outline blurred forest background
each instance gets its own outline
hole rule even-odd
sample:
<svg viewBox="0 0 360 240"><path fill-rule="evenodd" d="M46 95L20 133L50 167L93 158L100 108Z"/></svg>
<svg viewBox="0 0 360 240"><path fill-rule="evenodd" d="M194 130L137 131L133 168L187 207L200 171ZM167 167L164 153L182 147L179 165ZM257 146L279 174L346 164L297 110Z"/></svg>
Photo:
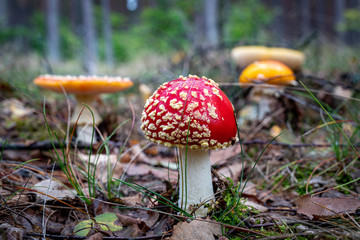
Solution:
<svg viewBox="0 0 360 240"><path fill-rule="evenodd" d="M212 50L227 50L240 45L261 45L287 47L306 51L308 58L306 66L313 70L335 65L338 70L349 71L349 61L357 62L356 54L360 38L360 0L304 0L298 1L276 0L201 0L186 1L180 0L41 0L0 0L0 55L1 59L0 70L2 75L14 58L31 56L31 63L26 63L28 67L34 66L41 73L70 74L124 74L137 77L156 65L173 64L182 63L182 67L176 70L174 75L190 73L215 77L220 74L216 67L208 69L208 73L185 67L184 59ZM340 53L346 63L343 70L338 62L329 62L329 52L336 59ZM143 69L138 59L151 66ZM134 61L138 63L130 66L125 64ZM327 61L326 65L321 59L322 54ZM12 60L6 60L9 53ZM311 56L317 56L316 60Z"/></svg>
<svg viewBox="0 0 360 240"><path fill-rule="evenodd" d="M44 210L43 205L33 204L34 197L24 200L24 205L18 205L24 187L31 187L41 179L56 177L61 182L73 184L78 191L80 202L74 202L74 206L83 206L83 199L93 201L107 196L110 201L114 191L132 198L136 194L121 181L129 180L163 196L175 199L176 180L170 184L170 177L178 179L174 150L149 144L140 128L140 120L146 99L162 83L190 74L207 77L215 80L233 104L238 117L244 151L240 144L227 150L211 153L214 169L233 181L230 185L216 176L217 188L222 191L220 204L213 209L212 219L232 226L226 234L240 236L228 239L245 239L234 230L239 226L256 229L270 237L280 233L285 239L295 238L294 232L315 238L322 237L318 233L333 234L322 239L359 239L359 211L353 218L349 215L331 222L326 219L320 224L317 218L313 219L313 208L306 208L305 215L310 216L307 222L300 216L294 215L297 197L310 193L323 193L331 189L333 196L353 195L359 207L360 173L358 146L360 142L359 104L360 84L360 0L110 0L0 0L0 150L0 171L1 185L3 220L0 224L6 222L13 224L13 216L32 215L27 222L35 224L26 228L35 234L47 224L59 228L53 234L70 235L69 225L89 216L75 214L70 219L71 210ZM41 74L73 75L90 74L130 77L134 84L127 92L108 94L97 99L94 104L100 110L103 120L96 128L106 141L96 144L88 159L87 149L74 148L74 155L69 158L70 146L65 152L60 140L70 135L70 108L76 106L76 99L39 88L32 81ZM252 98L251 89L239 86L238 80L241 70L231 58L231 51L235 46L262 45L272 47L284 47L302 51L307 56L301 70L294 74L303 85L293 86L262 95L257 102ZM58 136L59 148L63 154L64 161L73 158L78 168L71 176L85 176L78 179L66 176L67 169L54 168L50 159L59 163L63 160L48 150L55 148L52 135ZM145 232L139 230L138 235L169 233L175 223L172 216L154 218L158 229ZM239 204L242 191L266 209L250 213ZM330 211L343 214L353 204L335 199L331 206L340 206L340 210ZM128 235L137 229L140 217L152 219L151 215L135 213ZM265 118L256 118L266 99L270 107ZM107 211L108 207L98 207L97 203L85 208L91 211ZM24 163L36 170L17 171ZM250 191L240 187L233 187L245 180ZM94 189L91 196L83 186L85 182ZM153 201L146 198L144 206L153 206ZM282 209L273 215L268 207ZM48 219L57 224L60 218L63 225L51 225ZM275 137L279 137L270 146L266 143ZM38 174L38 169L44 169L44 175ZM161 212L165 205L158 201ZM110 169L117 162L119 168ZM317 97L310 96L310 89ZM234 222L235 214L240 223ZM88 170L94 164L94 172ZM177 214L178 209L168 211ZM138 194L143 190L134 188Z"/></svg>

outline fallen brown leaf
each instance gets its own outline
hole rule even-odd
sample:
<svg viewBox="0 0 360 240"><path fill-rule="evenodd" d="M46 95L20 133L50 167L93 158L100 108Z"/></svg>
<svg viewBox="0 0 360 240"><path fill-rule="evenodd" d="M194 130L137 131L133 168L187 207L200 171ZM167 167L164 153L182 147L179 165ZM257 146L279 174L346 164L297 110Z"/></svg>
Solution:
<svg viewBox="0 0 360 240"><path fill-rule="evenodd" d="M149 230L150 229L158 222L160 215L159 213L151 211L147 211L147 212L142 211L140 214L143 215L140 217L141 221L141 229L145 231Z"/></svg>
<svg viewBox="0 0 360 240"><path fill-rule="evenodd" d="M134 237L142 235L143 231L140 229L139 224L140 226L143 222L140 220L132 217L117 213L118 214L116 214L120 222L125 226L127 226L128 227L124 227L124 231L121 233L123 236ZM119 236L119 234L116 235Z"/></svg>
<svg viewBox="0 0 360 240"><path fill-rule="evenodd" d="M49 195L58 199L74 199L76 195L75 192L68 189L61 183L57 181L54 179L46 179L39 182L33 186L33 189L37 191L36 195L38 199L47 200L52 200L51 198L46 195ZM43 193L45 194L40 194Z"/></svg>
<svg viewBox="0 0 360 240"><path fill-rule="evenodd" d="M88 237L87 240L102 240L103 238L103 237L102 233L98 232L99 233L96 233Z"/></svg>
<svg viewBox="0 0 360 240"><path fill-rule="evenodd" d="M26 233L26 232L24 229L15 227L10 225L10 224L5 223L0 225L0 233L3 238L4 236L4 239L23 239L23 238Z"/></svg>
<svg viewBox="0 0 360 240"><path fill-rule="evenodd" d="M349 213L354 213L360 206L360 200L353 198L335 198L317 197L313 197L306 195L299 198L297 202L298 210L297 212L305 215L312 219L315 217L322 217L320 216L328 217L335 216L346 212Z"/></svg>
<svg viewBox="0 0 360 240"><path fill-rule="evenodd" d="M215 239L214 235L219 236L221 235L221 229L220 225L213 223L201 221L194 220L189 223L187 222L181 222L174 226L173 236L169 239L174 240L208 240Z"/></svg>
<svg viewBox="0 0 360 240"><path fill-rule="evenodd" d="M143 204L142 199L143 195L142 193L139 193L135 194L136 195L121 198L121 203L126 205L129 206L143 206Z"/></svg>

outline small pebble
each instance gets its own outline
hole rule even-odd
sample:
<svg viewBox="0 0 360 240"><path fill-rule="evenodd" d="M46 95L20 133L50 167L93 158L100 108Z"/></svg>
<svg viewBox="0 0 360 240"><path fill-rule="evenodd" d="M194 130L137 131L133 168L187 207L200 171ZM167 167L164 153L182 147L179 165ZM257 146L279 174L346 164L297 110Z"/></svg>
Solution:
<svg viewBox="0 0 360 240"><path fill-rule="evenodd" d="M303 225L300 225L296 226L297 233L298 232L303 232L309 229L307 226Z"/></svg>

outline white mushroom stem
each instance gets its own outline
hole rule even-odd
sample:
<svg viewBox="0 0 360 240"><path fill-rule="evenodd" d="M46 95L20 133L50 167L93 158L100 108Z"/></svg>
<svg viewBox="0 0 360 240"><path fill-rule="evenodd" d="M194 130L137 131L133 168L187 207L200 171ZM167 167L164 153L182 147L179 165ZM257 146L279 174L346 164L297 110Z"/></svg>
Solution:
<svg viewBox="0 0 360 240"><path fill-rule="evenodd" d="M183 209L190 213L196 206L214 198L214 194L213 190L211 172L211 167L209 159L209 151L205 150L196 149L192 149L188 148L186 154L186 148L180 148L181 161L179 165L180 182L179 183L179 206ZM202 217L207 215L207 209L202 206L194 212L197 217ZM186 174L184 173L186 168Z"/></svg>
<svg viewBox="0 0 360 240"><path fill-rule="evenodd" d="M94 122L96 126L101 120L100 116L93 105L95 98L96 100L96 95L76 95L77 104L72 115L71 122L73 124L77 123L76 130L77 136L77 140L87 144L91 144L92 135L93 129L93 118L91 113L92 112L94 116ZM93 144L96 143L96 132L92 141ZM89 107L91 111L86 107L85 105Z"/></svg>
<svg viewBox="0 0 360 240"><path fill-rule="evenodd" d="M77 136L76 140L87 145L94 144L97 142L96 137L96 133L95 131L93 136L93 125L91 124L87 124L89 125L85 125L77 126L76 128L76 132ZM91 140L91 139L93 139L92 143Z"/></svg>
<svg viewBox="0 0 360 240"><path fill-rule="evenodd" d="M261 86L257 87L254 87L251 91L249 96L251 101L257 102L258 104L258 111L256 120L263 120L267 115L273 111L274 111L274 106L276 106L277 99L278 99L280 95L281 94L279 93L284 91L284 86Z"/></svg>

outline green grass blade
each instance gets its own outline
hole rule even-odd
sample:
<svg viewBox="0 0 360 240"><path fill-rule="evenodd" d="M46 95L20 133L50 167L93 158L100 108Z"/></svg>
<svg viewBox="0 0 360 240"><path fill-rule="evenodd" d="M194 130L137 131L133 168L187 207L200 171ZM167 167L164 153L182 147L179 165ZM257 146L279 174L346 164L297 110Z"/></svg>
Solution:
<svg viewBox="0 0 360 240"><path fill-rule="evenodd" d="M177 211L189 217L194 218L190 214L178 207L178 206L168 199L167 199L159 194L148 189L140 185L139 184L126 182L118 179L114 179L134 189L139 192L140 192L149 197L154 199L159 202L167 206L172 208ZM149 192L154 195L148 194L147 192ZM157 197L159 198L156 198L152 195L158 196Z"/></svg>
<svg viewBox="0 0 360 240"><path fill-rule="evenodd" d="M186 144L185 155L185 175L184 173L185 177L183 178L184 180L185 189L184 187L183 190L185 193L185 203L184 205L186 209L187 203L187 161L188 147L188 143L190 131L190 127L191 119L190 117L189 120L187 132ZM185 211L187 210L185 209L184 209ZM182 195L183 197L183 194Z"/></svg>
<svg viewBox="0 0 360 240"><path fill-rule="evenodd" d="M4 142L0 155L0 163L2 161L3 153L8 140L7 138Z"/></svg>
<svg viewBox="0 0 360 240"><path fill-rule="evenodd" d="M302 86L307 90L310 95L314 100L328 116L334 123L335 125L341 133L345 138L351 147L358 157L360 157L360 156L355 147L342 129L334 119L328 112L320 102L312 93L302 82L303 81L299 81ZM351 163L344 167L344 169L346 169L354 163L356 162L354 161L351 162Z"/></svg>
<svg viewBox="0 0 360 240"><path fill-rule="evenodd" d="M246 186L246 185L250 178L259 160L265 151L272 142L284 132L283 130L281 133L270 140L260 154L256 160L244 184L244 185L240 191L237 191L236 195L233 199L229 205L222 214L221 214L219 219L222 220L230 211L229 209L234 206L234 203L236 200L236 204L235 206L238 206L239 203L243 192ZM237 190L239 189L239 185L240 187L241 185L240 183L237 188Z"/></svg>
<svg viewBox="0 0 360 240"><path fill-rule="evenodd" d="M79 196L82 199L88 204L91 204L91 199L87 198L76 177L74 173L70 167L69 166L68 158L69 154L69 149L65 152L66 147L65 146L56 133L56 132L52 131L48 122L47 119L46 114L45 103L44 101L43 108L43 114L45 123L53 148L55 151L50 153L51 154L53 158L59 166L62 171L63 171L70 183L72 185ZM56 139L59 144L62 155L62 158L61 158L54 143ZM66 135L65 138L63 139L66 139Z"/></svg>

